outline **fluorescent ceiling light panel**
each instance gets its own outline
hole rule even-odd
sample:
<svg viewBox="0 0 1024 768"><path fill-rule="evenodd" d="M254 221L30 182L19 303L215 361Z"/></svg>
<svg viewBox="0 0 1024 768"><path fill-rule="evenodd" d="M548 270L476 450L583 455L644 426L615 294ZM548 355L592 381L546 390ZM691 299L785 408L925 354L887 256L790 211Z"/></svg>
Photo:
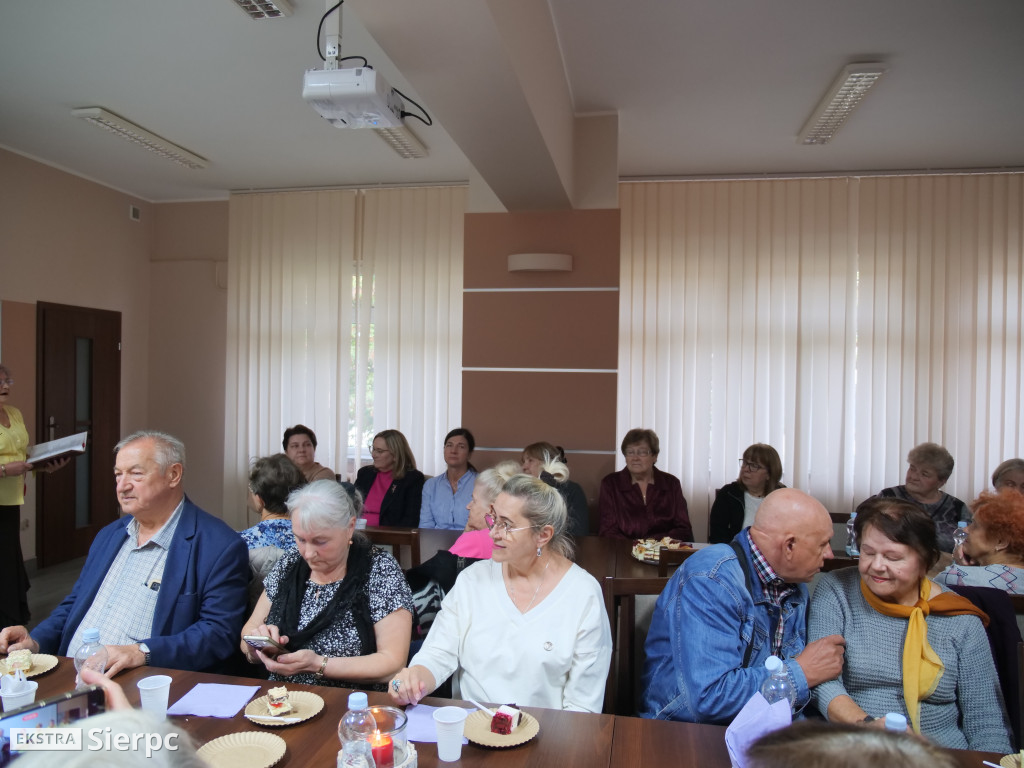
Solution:
<svg viewBox="0 0 1024 768"><path fill-rule="evenodd" d="M808 145L828 143L861 102L868 91L886 71L880 63L859 63L845 66L800 132L797 137L798 143Z"/></svg>
<svg viewBox="0 0 1024 768"><path fill-rule="evenodd" d="M286 0L232 0L233 3L254 20L280 18L292 15L293 11L291 4Z"/></svg>
<svg viewBox="0 0 1024 768"><path fill-rule="evenodd" d="M72 110L72 116L84 119L125 139L141 146L164 158L192 169L204 169L210 164L207 160L150 132L145 129L102 108L91 107Z"/></svg>
<svg viewBox="0 0 1024 768"><path fill-rule="evenodd" d="M403 158L410 159L422 158L427 156L426 148L409 128L403 125L398 127L373 129L375 133L398 154Z"/></svg>

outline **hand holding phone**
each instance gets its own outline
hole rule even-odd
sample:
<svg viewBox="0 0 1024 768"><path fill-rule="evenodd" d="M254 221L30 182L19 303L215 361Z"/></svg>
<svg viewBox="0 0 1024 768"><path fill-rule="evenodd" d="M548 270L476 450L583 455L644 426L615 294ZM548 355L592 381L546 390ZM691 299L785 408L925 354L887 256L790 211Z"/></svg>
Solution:
<svg viewBox="0 0 1024 768"><path fill-rule="evenodd" d="M242 638L248 645L263 652L267 656L275 656L281 653L286 653L287 649L268 635L246 635Z"/></svg>

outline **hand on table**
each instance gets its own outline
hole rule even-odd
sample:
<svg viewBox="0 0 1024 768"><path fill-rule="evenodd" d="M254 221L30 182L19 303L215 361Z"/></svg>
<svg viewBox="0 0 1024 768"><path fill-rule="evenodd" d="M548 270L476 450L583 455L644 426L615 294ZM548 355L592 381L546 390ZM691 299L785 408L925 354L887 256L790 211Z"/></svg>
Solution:
<svg viewBox="0 0 1024 768"><path fill-rule="evenodd" d="M14 625L0 630L0 653L7 653L26 648L36 654L39 650L39 645L30 635L26 627L19 625Z"/></svg>
<svg viewBox="0 0 1024 768"><path fill-rule="evenodd" d="M431 673L424 667L420 665L401 669L388 684L388 693L396 703L414 705L434 690L436 684Z"/></svg>

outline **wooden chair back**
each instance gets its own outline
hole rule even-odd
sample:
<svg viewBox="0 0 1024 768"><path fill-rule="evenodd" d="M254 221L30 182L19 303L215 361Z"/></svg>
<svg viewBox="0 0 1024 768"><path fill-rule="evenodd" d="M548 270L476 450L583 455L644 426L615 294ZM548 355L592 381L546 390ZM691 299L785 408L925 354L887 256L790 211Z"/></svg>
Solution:
<svg viewBox="0 0 1024 768"><path fill-rule="evenodd" d="M603 595L609 616L613 643L613 653L605 692L604 713L631 716L636 714L635 692L637 685L636 671L639 659L635 641L636 625L636 596L641 595L660 595L668 579L656 577L644 578L618 578L607 575L601 582Z"/></svg>
<svg viewBox="0 0 1024 768"><path fill-rule="evenodd" d="M396 559L404 570L417 567L421 564L421 556L419 534L419 530L415 528L387 527L369 527L362 530L374 544L387 545L391 546ZM403 555L403 549L408 549L408 558Z"/></svg>

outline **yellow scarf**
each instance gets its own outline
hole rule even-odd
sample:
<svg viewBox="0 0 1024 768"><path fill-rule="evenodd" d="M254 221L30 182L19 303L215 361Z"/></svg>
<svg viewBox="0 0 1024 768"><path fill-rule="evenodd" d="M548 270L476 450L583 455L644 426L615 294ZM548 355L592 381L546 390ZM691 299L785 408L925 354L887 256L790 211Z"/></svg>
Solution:
<svg viewBox="0 0 1024 768"><path fill-rule="evenodd" d="M870 606L882 615L909 619L903 652L902 666L905 703L914 731L920 735L920 701L925 699L933 693L944 671L944 665L927 641L927 624L925 618L928 614L945 615L977 615L987 628L989 621L988 616L967 599L952 592L941 592L932 597L933 583L925 577L920 583L920 598L913 607L884 601L870 591L862 578L860 586L862 594Z"/></svg>

